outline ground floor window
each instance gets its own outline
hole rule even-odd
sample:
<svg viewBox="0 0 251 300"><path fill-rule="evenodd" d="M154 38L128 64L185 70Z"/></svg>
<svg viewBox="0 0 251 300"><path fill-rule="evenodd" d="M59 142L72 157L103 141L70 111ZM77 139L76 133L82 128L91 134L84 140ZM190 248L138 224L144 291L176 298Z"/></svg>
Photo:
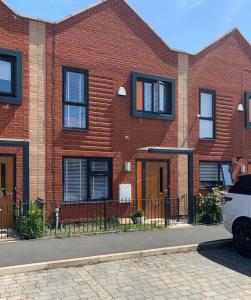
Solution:
<svg viewBox="0 0 251 300"><path fill-rule="evenodd" d="M231 163L229 162L200 162L199 168L200 184L200 188L211 188L217 186L230 186L233 184L232 177L232 172Z"/></svg>
<svg viewBox="0 0 251 300"><path fill-rule="evenodd" d="M65 157L63 163L63 172L64 176L63 180L64 190L64 202L78 202L91 201L106 200L111 198L111 159L91 158L85 158Z"/></svg>

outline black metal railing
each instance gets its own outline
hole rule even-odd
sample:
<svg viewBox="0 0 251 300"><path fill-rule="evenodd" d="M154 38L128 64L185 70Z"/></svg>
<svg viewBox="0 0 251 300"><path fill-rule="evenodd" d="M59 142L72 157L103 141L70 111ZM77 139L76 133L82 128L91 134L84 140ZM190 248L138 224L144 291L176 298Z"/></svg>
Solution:
<svg viewBox="0 0 251 300"><path fill-rule="evenodd" d="M82 202L70 201L66 203L61 203L59 207L52 202L44 203L41 199L34 204L17 203L15 204L0 204L0 238L10 237L31 238L38 238L44 236L69 236L73 234L81 234L122 231L141 230L164 228L173 223L182 221L186 222L188 216L187 209L188 205L186 196L179 197L158 199L151 199L123 201L113 200L89 201Z"/></svg>

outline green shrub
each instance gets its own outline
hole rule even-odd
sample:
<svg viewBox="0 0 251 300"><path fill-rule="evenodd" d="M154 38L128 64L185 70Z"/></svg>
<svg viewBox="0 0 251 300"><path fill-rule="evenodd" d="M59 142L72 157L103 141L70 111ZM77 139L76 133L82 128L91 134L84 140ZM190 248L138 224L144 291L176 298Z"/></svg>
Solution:
<svg viewBox="0 0 251 300"><path fill-rule="evenodd" d="M34 239L41 238L44 234L44 213L42 209L37 207L36 205L31 205L28 212L23 214L23 212L21 215L20 224L19 226L20 238L25 239Z"/></svg>
<svg viewBox="0 0 251 300"><path fill-rule="evenodd" d="M132 216L133 218L142 217L144 216L144 211L141 209L136 209L133 214Z"/></svg>
<svg viewBox="0 0 251 300"><path fill-rule="evenodd" d="M198 223L211 224L217 223L221 223L223 219L223 215L222 212L223 208L223 204L221 198L221 189L219 188L213 188L211 192L209 192L207 196L202 196L204 195L199 194L197 198L198 199L197 204L197 211L196 218Z"/></svg>

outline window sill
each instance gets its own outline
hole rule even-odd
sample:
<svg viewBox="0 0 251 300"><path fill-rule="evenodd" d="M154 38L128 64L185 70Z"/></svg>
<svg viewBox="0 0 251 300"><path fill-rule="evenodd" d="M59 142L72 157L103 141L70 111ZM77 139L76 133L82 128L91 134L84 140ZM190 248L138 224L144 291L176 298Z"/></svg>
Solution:
<svg viewBox="0 0 251 300"><path fill-rule="evenodd" d="M66 131L71 131L82 132L86 132L90 130L87 128L83 129L79 128L71 128L63 127L63 130Z"/></svg>
<svg viewBox="0 0 251 300"><path fill-rule="evenodd" d="M21 105L22 103L21 99L17 98L18 97L5 96L0 94L0 104L16 105Z"/></svg>
<svg viewBox="0 0 251 300"><path fill-rule="evenodd" d="M61 204L68 206L69 204L69 206L73 205L71 206L82 205L86 205L101 204L112 202L114 200L109 199L109 200L102 201L100 200L94 201L96 200L91 201L87 202L89 201L76 202L76 203L72 202L68 203L70 202L61 202Z"/></svg>
<svg viewBox="0 0 251 300"><path fill-rule="evenodd" d="M171 121L175 120L175 115L160 114L156 113L135 111L133 111L133 117L142 118L150 119L163 120L169 120Z"/></svg>
<svg viewBox="0 0 251 300"><path fill-rule="evenodd" d="M210 142L214 142L217 140L214 138L199 138L200 141L206 141Z"/></svg>

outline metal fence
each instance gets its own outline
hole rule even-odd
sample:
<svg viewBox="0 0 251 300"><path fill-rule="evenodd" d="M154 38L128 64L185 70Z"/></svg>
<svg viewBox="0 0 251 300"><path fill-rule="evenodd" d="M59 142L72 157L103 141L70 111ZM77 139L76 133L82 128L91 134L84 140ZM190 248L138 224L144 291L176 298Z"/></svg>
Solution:
<svg viewBox="0 0 251 300"><path fill-rule="evenodd" d="M129 201L107 200L101 201L73 202L61 203L60 208L52 202L43 203L39 201L35 204L26 204L22 203L10 204L0 204L0 238L13 237L29 238L31 234L33 238L44 236L68 236L74 234L86 234L90 233L140 230L144 230L158 228L164 228L173 223L180 222L187 222L188 212L188 206L187 195L181 197L160 199L131 200Z"/></svg>

